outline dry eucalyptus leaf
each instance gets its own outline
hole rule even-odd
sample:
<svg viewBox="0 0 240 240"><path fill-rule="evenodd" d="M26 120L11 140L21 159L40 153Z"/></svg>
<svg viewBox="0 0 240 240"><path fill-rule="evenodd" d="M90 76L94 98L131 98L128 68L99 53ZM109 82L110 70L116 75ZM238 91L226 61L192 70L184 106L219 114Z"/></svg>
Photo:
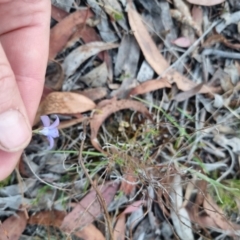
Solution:
<svg viewBox="0 0 240 240"><path fill-rule="evenodd" d="M80 117L82 118L73 119L61 122L58 127L58 129L63 129L68 128L80 123L88 120L88 117Z"/></svg>
<svg viewBox="0 0 240 240"><path fill-rule="evenodd" d="M28 220L28 224L36 225L49 226L60 227L63 220L66 215L66 212L62 211L52 210L50 211L42 211L38 212L30 217Z"/></svg>
<svg viewBox="0 0 240 240"><path fill-rule="evenodd" d="M64 18L64 19L51 29L50 36L49 59L54 59L57 54L57 53L61 51L67 43L69 39L74 33L77 29L77 25L85 23L87 19L93 15L91 11L89 9L85 8L77 11L71 14Z"/></svg>
<svg viewBox="0 0 240 240"><path fill-rule="evenodd" d="M64 218L65 216L66 218L67 213L63 211L52 210L50 211L42 211L32 215L28 221L28 224L36 225L49 226L53 226L57 228L61 228L60 227ZM84 239L100 240L104 240L104 238L102 234L94 225L90 224L90 225L86 227L82 230L80 231L74 232L74 235L80 237Z"/></svg>
<svg viewBox="0 0 240 240"><path fill-rule="evenodd" d="M42 101L38 109L37 115L35 120L35 124L38 122L41 115L57 114L71 114L82 113L91 110L95 108L95 103L90 99L82 95L77 93L65 92L52 92Z"/></svg>
<svg viewBox="0 0 240 240"><path fill-rule="evenodd" d="M125 215L121 215L118 219L114 229L114 240L125 240L125 235L126 223L125 225L126 220L126 216Z"/></svg>
<svg viewBox="0 0 240 240"><path fill-rule="evenodd" d="M196 22L196 25L197 23L200 28L202 26L203 18L203 11L202 7L194 5L191 12L193 20Z"/></svg>
<svg viewBox="0 0 240 240"><path fill-rule="evenodd" d="M27 220L25 215L23 212L19 212L14 216L12 216L6 219L0 226L0 239L3 240L15 240L20 239L21 236L27 224Z"/></svg>
<svg viewBox="0 0 240 240"><path fill-rule="evenodd" d="M136 185L130 183L138 181L137 180L136 175L135 177L133 170L129 169L127 169L123 172L123 176L126 181L122 181L121 184L121 185L119 190L123 192L125 195L129 195L133 192L135 191L136 187Z"/></svg>
<svg viewBox="0 0 240 240"><path fill-rule="evenodd" d="M74 33L70 38L65 47L63 50L67 49L65 48L73 47L76 42L81 38L84 42L85 43L97 41L101 41L101 40L100 36L99 36L94 28L88 26L88 25L83 24L76 26L76 30ZM101 58L102 60L102 57Z"/></svg>
<svg viewBox="0 0 240 240"><path fill-rule="evenodd" d="M173 99L178 102L181 102L191 97L196 95L197 94L198 94L201 89L203 85L203 83L201 83L197 85L193 88L187 91L183 92L180 93L175 96L174 97Z"/></svg>
<svg viewBox="0 0 240 240"><path fill-rule="evenodd" d="M168 68L168 64L164 57L160 54L158 49L149 34L143 22L142 21L141 17L136 11L131 4L128 9L128 16L130 25L134 35L147 61L160 76L162 72Z"/></svg>
<svg viewBox="0 0 240 240"><path fill-rule="evenodd" d="M89 88L85 90L81 91L76 91L76 92L85 96L93 101L96 101L102 99L107 96L108 92L108 89L103 87L99 87L95 88Z"/></svg>
<svg viewBox="0 0 240 240"><path fill-rule="evenodd" d="M133 89L131 91L129 95L129 96L134 95L138 95L143 94L160 89L165 88L171 88L171 86L166 79L162 78L163 79L156 80L152 80L146 81L139 85Z"/></svg>
<svg viewBox="0 0 240 240"><path fill-rule="evenodd" d="M234 233L234 231L240 229L240 226L236 224L229 221L225 215L222 209L217 205L209 194L207 194L204 200L203 205L204 209L206 212L214 221L219 228L226 231L231 231L233 235Z"/></svg>
<svg viewBox="0 0 240 240"><path fill-rule="evenodd" d="M223 3L225 0L200 0L202 1L196 0L187 0L188 2L193 4L205 6L211 6Z"/></svg>
<svg viewBox="0 0 240 240"><path fill-rule="evenodd" d="M62 230L69 233L73 231L75 231L84 227L90 224L103 213L103 210L101 205L98 200L97 195L95 190L91 190L74 208L71 212L70 211L64 219L61 225L61 230ZM116 182L109 182L104 185L97 186L107 206L111 203L118 189L119 184Z"/></svg>
<svg viewBox="0 0 240 240"><path fill-rule="evenodd" d="M75 232L74 235L82 239L100 240L104 240L106 239L101 232L95 225L91 224L85 227L80 231Z"/></svg>
<svg viewBox="0 0 240 240"><path fill-rule="evenodd" d="M143 22L141 17L132 6L133 4L129 4L128 14L129 22L134 35L146 59L150 66L154 69L156 73L167 79L170 84L176 83L178 88L183 91L189 90L195 87L197 84L185 77L175 70L170 70L167 72L165 72L169 66L168 62L167 62L159 51L149 34ZM215 92L217 89L203 85L199 93Z"/></svg>
<svg viewBox="0 0 240 240"><path fill-rule="evenodd" d="M110 95L111 97L115 97L119 99L123 99L128 98L129 94L133 88L135 88L138 84L137 80L134 78L126 78L124 79L123 80L121 85L117 90L113 90Z"/></svg>
<svg viewBox="0 0 240 240"><path fill-rule="evenodd" d="M72 75L80 65L90 57L97 54L102 51L107 50L114 48L116 48L120 45L112 43L96 42L90 42L90 43L83 45L77 48L70 53L65 59L63 63L63 69L66 77L68 77Z"/></svg>

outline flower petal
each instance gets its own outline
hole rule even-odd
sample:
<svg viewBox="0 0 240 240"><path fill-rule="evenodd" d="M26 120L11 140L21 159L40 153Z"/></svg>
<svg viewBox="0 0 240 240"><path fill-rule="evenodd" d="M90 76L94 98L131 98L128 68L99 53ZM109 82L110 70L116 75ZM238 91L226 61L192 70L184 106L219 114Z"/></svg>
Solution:
<svg viewBox="0 0 240 240"><path fill-rule="evenodd" d="M57 128L51 129L49 128L48 136L49 136L54 138L59 137L59 132Z"/></svg>
<svg viewBox="0 0 240 240"><path fill-rule="evenodd" d="M47 137L47 138L49 142L49 146L50 145L48 149L48 150L52 149L54 145L54 139L50 136Z"/></svg>
<svg viewBox="0 0 240 240"><path fill-rule="evenodd" d="M45 136L48 136L49 135L49 131L50 131L48 127L43 127L43 128L39 130L39 134L41 134Z"/></svg>
<svg viewBox="0 0 240 240"><path fill-rule="evenodd" d="M40 117L42 122L44 126L45 127L49 127L50 125L50 120L48 116L44 115Z"/></svg>
<svg viewBox="0 0 240 240"><path fill-rule="evenodd" d="M50 129L56 128L59 124L60 123L59 119L57 115L55 115L56 117L55 121L49 126L49 130Z"/></svg>

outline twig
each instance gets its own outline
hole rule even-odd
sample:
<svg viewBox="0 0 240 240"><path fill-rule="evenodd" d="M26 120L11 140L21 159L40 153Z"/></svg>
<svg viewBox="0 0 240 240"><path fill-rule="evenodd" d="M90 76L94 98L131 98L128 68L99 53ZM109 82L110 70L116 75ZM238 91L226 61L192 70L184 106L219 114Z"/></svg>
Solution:
<svg viewBox="0 0 240 240"><path fill-rule="evenodd" d="M230 52L223 51L215 49L205 49L202 53L202 55L206 56L207 55L217 55L215 56L225 58L236 59L240 59L240 53Z"/></svg>
<svg viewBox="0 0 240 240"><path fill-rule="evenodd" d="M15 170L17 178L19 185L21 195L23 203L24 201L24 193L23 184L23 180L19 171L19 165L18 163L18 167L15 168ZM28 218L29 220L29 217L25 204L23 204L24 213L27 220Z"/></svg>
<svg viewBox="0 0 240 240"><path fill-rule="evenodd" d="M88 172L88 171L85 166L83 162L82 155L83 148L85 139L84 138L81 142L78 159L78 161L84 172L86 176L93 188L96 192L99 203L102 207L104 212L104 217L106 221L108 227L109 235L110 239L113 240L114 238L111 221L110 222L110 217L107 209L105 201L102 196L101 193L98 188L95 184L91 178L91 177ZM83 131L85 137L86 135L86 126L83 122Z"/></svg>

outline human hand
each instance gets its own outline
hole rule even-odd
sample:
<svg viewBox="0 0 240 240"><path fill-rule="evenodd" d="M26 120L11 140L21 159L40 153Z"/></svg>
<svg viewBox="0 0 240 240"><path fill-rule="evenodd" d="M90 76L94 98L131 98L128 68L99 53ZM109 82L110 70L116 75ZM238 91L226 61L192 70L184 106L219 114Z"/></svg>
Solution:
<svg viewBox="0 0 240 240"><path fill-rule="evenodd" d="M38 107L42 92L46 67L48 56L50 17L50 12L51 6L49 0L0 0L0 180L6 178L14 169L20 157L23 148L27 146L32 136L32 132L31 127Z"/></svg>

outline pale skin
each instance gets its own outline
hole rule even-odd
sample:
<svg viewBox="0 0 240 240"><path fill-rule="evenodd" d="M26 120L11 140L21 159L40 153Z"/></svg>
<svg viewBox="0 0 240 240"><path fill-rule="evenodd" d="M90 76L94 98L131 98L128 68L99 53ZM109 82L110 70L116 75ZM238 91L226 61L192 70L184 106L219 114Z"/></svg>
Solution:
<svg viewBox="0 0 240 240"><path fill-rule="evenodd" d="M0 181L9 176L16 166L23 150L28 144L31 138L31 127L39 104L43 88L45 74L48 57L49 37L50 15L51 5L50 0L0 0L0 114L10 111L15 110L21 113L26 122L26 127L21 130L25 138L19 145L15 144L13 148L4 146L4 141L0 142ZM14 142L18 135L16 130L12 135ZM4 121L0 122L0 127L5 125Z"/></svg>

